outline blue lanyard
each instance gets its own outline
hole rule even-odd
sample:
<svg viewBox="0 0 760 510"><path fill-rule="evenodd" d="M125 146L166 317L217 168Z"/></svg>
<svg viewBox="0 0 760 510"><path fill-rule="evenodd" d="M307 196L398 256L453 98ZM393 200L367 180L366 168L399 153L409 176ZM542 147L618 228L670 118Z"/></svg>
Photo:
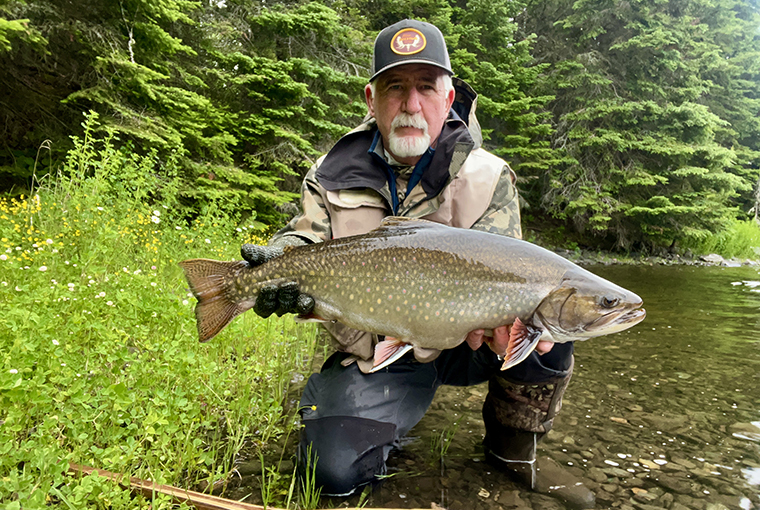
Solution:
<svg viewBox="0 0 760 510"><path fill-rule="evenodd" d="M375 151L377 145L381 138L379 131L376 131L373 141L368 151L372 156L379 160L383 169L385 170L391 196L392 204L392 211L394 215L398 215L399 203L396 182L396 176L392 168L384 158ZM429 147L415 166L409 181L406 192L406 197L410 194L412 190L420 181L424 172L429 167L436 149Z"/></svg>

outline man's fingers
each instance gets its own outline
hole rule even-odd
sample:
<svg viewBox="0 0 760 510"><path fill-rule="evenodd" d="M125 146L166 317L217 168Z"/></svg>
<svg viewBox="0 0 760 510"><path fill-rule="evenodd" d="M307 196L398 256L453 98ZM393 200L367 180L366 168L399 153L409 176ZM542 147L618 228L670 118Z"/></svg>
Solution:
<svg viewBox="0 0 760 510"><path fill-rule="evenodd" d="M268 285L261 288L257 296L255 304L253 308L254 312L263 318L267 318L278 309L279 305L278 296L278 285Z"/></svg>
<svg viewBox="0 0 760 510"><path fill-rule="evenodd" d="M278 256L282 255L283 251L282 248L279 248L267 246L263 246L246 243L241 248L241 256L253 267L260 265Z"/></svg>
<svg viewBox="0 0 760 510"><path fill-rule="evenodd" d="M299 288L297 282L288 282L280 286L277 294L277 298L279 305L276 312L279 317L286 313L291 313L295 311L299 294Z"/></svg>
<svg viewBox="0 0 760 510"><path fill-rule="evenodd" d="M548 352L553 348L554 342L548 341L539 341L535 349L538 353L540 355L542 355Z"/></svg>
<svg viewBox="0 0 760 510"><path fill-rule="evenodd" d="M315 305L315 301L313 297L307 294L299 294L295 309L295 313L299 315L305 315L311 313L313 310Z"/></svg>
<svg viewBox="0 0 760 510"><path fill-rule="evenodd" d="M494 336L489 344L490 348L498 355L505 356L509 342L510 334L510 328L507 324L493 329Z"/></svg>

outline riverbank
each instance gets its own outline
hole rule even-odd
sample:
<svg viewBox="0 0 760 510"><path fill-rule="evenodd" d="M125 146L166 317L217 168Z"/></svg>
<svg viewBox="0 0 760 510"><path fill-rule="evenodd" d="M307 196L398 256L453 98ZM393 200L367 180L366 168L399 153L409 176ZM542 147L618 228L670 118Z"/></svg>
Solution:
<svg viewBox="0 0 760 510"><path fill-rule="evenodd" d="M663 256L642 256L587 250L571 250L556 248L551 251L581 266L598 264L605 265L660 265L669 266L673 265L702 266L737 267L746 266L760 266L760 260L744 259L733 257L728 259L718 254L699 255L685 254L687 255L670 254Z"/></svg>

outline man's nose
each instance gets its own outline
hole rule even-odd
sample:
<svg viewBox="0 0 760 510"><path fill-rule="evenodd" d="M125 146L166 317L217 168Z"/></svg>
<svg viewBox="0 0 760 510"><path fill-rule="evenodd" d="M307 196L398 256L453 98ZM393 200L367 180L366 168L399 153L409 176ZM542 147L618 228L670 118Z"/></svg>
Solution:
<svg viewBox="0 0 760 510"><path fill-rule="evenodd" d="M408 113L414 114L420 111L421 107L420 98L421 100L420 94L415 87L409 89L404 102L404 110Z"/></svg>

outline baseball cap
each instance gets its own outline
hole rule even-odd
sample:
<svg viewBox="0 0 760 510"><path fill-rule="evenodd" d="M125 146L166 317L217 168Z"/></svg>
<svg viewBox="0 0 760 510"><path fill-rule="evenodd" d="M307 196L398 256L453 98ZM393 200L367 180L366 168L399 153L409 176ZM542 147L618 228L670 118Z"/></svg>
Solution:
<svg viewBox="0 0 760 510"><path fill-rule="evenodd" d="M420 63L433 65L443 69L453 76L453 73L445 41L442 34L438 28L432 24L415 20L406 19L383 29L378 35L375 41L372 62L372 75L369 81L375 80L379 74L389 69L400 65L412 63Z"/></svg>

